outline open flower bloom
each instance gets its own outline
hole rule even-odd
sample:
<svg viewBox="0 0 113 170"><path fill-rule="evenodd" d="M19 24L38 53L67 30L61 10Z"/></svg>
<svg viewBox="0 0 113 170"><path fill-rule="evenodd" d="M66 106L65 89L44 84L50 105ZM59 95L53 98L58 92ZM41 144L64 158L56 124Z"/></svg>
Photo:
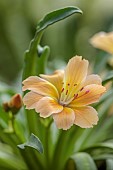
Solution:
<svg viewBox="0 0 113 170"><path fill-rule="evenodd" d="M101 78L97 75L92 74L87 76L88 65L88 61L84 59L83 58L83 61L81 56L76 56L69 60L69 61L64 71L62 70L58 70L53 73L55 74L49 75L42 75L41 73L40 77L34 76L29 77L25 80L23 82L23 91L27 90L31 90L24 96L23 101L26 106L27 109L35 109L36 112L39 112L41 117L45 118L51 116L52 116L58 128L61 129L61 128L65 130L69 129L73 124L77 125L83 128L88 128L92 127L97 124L98 118L96 110L92 107L87 105L89 105L98 101L100 97L106 90L101 84Z"/></svg>
<svg viewBox="0 0 113 170"><path fill-rule="evenodd" d="M97 48L105 51L111 54L113 54L113 32L105 33L106 32L102 32L95 34L90 40L90 42L93 46Z"/></svg>

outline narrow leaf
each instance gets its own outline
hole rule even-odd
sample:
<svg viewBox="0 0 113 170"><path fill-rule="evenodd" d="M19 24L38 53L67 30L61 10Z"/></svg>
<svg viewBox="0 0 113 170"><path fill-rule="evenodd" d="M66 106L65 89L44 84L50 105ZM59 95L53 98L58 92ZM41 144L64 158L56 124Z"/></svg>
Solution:
<svg viewBox="0 0 113 170"><path fill-rule="evenodd" d="M109 149L113 151L113 142L102 142L104 143L99 143L85 149L84 150L84 151L88 151L94 149L102 149L100 148L105 149Z"/></svg>
<svg viewBox="0 0 113 170"><path fill-rule="evenodd" d="M102 154L98 154L92 155L92 156L95 161L100 160L102 160L113 159L113 154L111 153L100 153Z"/></svg>
<svg viewBox="0 0 113 170"><path fill-rule="evenodd" d="M11 170L16 170L18 166L18 169L25 170L27 170L26 164L24 162L18 154L16 154L16 151L14 154L14 148L13 148L10 146L6 144L0 142L0 170L6 170L4 169Z"/></svg>
<svg viewBox="0 0 113 170"><path fill-rule="evenodd" d="M43 34L43 30L47 28L48 26L53 24L68 17L73 14L78 13L82 13L82 12L79 8L75 7L67 7L65 8L59 9L48 14L38 23L37 29L35 35L33 39L30 43L29 48L25 53L25 61L23 73L23 79L24 79L32 75L37 75L40 71L40 62L39 63L38 59L40 55L38 55L39 53L38 45L39 45ZM44 71L42 70L41 70L42 73ZM45 53L47 50L46 48ZM39 67L39 71L38 69Z"/></svg>
<svg viewBox="0 0 113 170"><path fill-rule="evenodd" d="M113 71L109 71L111 72L108 72L102 83L103 83L103 85L112 80L113 80Z"/></svg>
<svg viewBox="0 0 113 170"><path fill-rule="evenodd" d="M113 170L113 159L108 159L106 162L106 168L107 166L106 170Z"/></svg>
<svg viewBox="0 0 113 170"><path fill-rule="evenodd" d="M57 22L66 18L75 13L79 13L82 14L82 12L79 8L75 7L65 7L67 8L63 8L52 12L48 14L38 23L37 30L39 32L43 30L48 27L48 26L53 24Z"/></svg>
<svg viewBox="0 0 113 170"><path fill-rule="evenodd" d="M33 134L31 134L31 135L27 142L23 144L18 145L19 148L21 149L25 149L25 147L30 147L35 149L41 153L43 153L43 147L41 142L38 137Z"/></svg>
<svg viewBox="0 0 113 170"><path fill-rule="evenodd" d="M75 163L76 169L79 170L97 170L96 166L91 156L88 154L84 152L80 152L82 153L76 153L72 158Z"/></svg>

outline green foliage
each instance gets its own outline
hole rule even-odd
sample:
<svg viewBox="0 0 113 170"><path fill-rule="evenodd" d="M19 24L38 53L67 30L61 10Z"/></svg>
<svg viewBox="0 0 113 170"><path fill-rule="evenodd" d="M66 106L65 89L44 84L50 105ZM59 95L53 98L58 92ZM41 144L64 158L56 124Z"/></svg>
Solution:
<svg viewBox="0 0 113 170"><path fill-rule="evenodd" d="M32 133L29 139L26 143L18 145L19 148L21 149L25 149L25 147L30 147L35 149L41 153L43 153L43 147L41 143L41 142L38 137L33 134Z"/></svg>
<svg viewBox="0 0 113 170"><path fill-rule="evenodd" d="M103 84L107 84L106 83L113 80L113 71L109 71L103 81Z"/></svg>
<svg viewBox="0 0 113 170"><path fill-rule="evenodd" d="M106 163L107 169L108 170L112 170L113 168L113 159L107 159Z"/></svg>
<svg viewBox="0 0 113 170"><path fill-rule="evenodd" d="M36 75L40 73L43 73L44 70L46 59L47 61L49 51L49 47L44 47L43 53L44 57L43 62L41 66L43 69L43 70L40 70L40 63L38 59L39 56L37 55L41 52L37 50L40 50L40 48L38 48L38 46L40 42L43 32L43 30L47 28L49 26L72 15L76 13L82 13L82 12L79 8L75 7L65 7L67 8L60 9L52 12L46 15L38 24L35 35L34 39L31 42L28 50L26 51L25 56L25 66L23 74L23 79L31 75Z"/></svg>
<svg viewBox="0 0 113 170"><path fill-rule="evenodd" d="M80 170L84 170L82 169L89 170L97 170L96 166L92 158L88 153L80 152L79 154L79 152L75 154L72 158L75 164L76 168L74 169Z"/></svg>
<svg viewBox="0 0 113 170"><path fill-rule="evenodd" d="M82 129L74 125L70 130L66 131L58 130L54 125L51 118L44 120L33 110L27 110L23 108L18 112L18 115L15 115L14 120L12 123L13 132L8 134L8 130L10 127L8 123L9 119L8 113L5 113L1 104L0 111L0 169L5 170L20 170L18 169L25 170L54 170L96 170L112 170L113 168L113 115L113 111L109 109L112 107L113 100L113 90L112 83L109 89L99 102L93 106L97 109L100 119L98 125L91 129ZM47 62L50 52L50 48L47 46L41 47L40 42L41 38L44 31L47 27L73 14L78 13L82 13L81 10L75 7L67 7L56 11L54 11L48 14L39 22L34 39L31 42L29 48L25 53L25 60L23 72L23 79L31 75L37 75L46 71L47 67ZM107 72L106 77L103 81L103 85L108 82L112 82L113 78L113 72L108 72L107 67L106 68L107 59L105 55L102 64L102 55L99 61L95 60L94 71L99 73L105 69L108 73ZM2 103L9 98L17 91L12 88L6 87L1 84L0 91L1 96L0 103ZM44 147L44 153L40 155L43 151Z"/></svg>
<svg viewBox="0 0 113 170"><path fill-rule="evenodd" d="M67 8L60 9L52 12L46 15L38 24L37 28L37 32L39 32L47 28L48 26L53 24L70 16L76 13L78 13L82 14L82 12L79 8L75 7L65 7Z"/></svg>

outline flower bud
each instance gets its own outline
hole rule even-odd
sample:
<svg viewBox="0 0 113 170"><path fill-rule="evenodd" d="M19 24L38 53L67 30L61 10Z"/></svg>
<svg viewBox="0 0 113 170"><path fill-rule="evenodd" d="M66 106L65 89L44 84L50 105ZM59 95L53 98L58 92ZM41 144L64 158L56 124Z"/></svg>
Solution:
<svg viewBox="0 0 113 170"><path fill-rule="evenodd" d="M11 111L13 114L16 114L22 106L22 98L20 94L16 94L13 96L12 97L9 102L3 103L4 110L7 112Z"/></svg>
<svg viewBox="0 0 113 170"><path fill-rule="evenodd" d="M10 110L8 103L9 102L5 102L4 104L3 102L3 108L5 112L9 112Z"/></svg>

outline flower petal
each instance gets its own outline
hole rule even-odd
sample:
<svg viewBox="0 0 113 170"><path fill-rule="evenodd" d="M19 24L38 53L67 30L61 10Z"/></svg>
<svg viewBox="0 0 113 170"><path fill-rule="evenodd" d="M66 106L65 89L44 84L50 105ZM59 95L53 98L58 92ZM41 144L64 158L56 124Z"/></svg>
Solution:
<svg viewBox="0 0 113 170"><path fill-rule="evenodd" d="M106 89L105 87L101 85L91 84L92 85L88 85L84 87L82 91L79 92L77 98L76 96L75 100L72 101L69 106L72 107L78 107L94 103L98 101L101 96L106 90Z"/></svg>
<svg viewBox="0 0 113 170"><path fill-rule="evenodd" d="M23 102L25 106L26 104L26 109L34 109L36 106L38 101L42 98L44 97L34 92L28 92L23 98Z"/></svg>
<svg viewBox="0 0 113 170"><path fill-rule="evenodd" d="M95 34L90 40L91 44L95 47L99 49L103 50L109 53L113 54L113 32L108 33L102 32Z"/></svg>
<svg viewBox="0 0 113 170"><path fill-rule="evenodd" d="M95 74L91 74L93 75L89 75L87 76L85 81L83 85L84 86L92 84L96 84L101 85L102 81L100 77L101 76L99 76Z"/></svg>
<svg viewBox="0 0 113 170"><path fill-rule="evenodd" d="M35 112L40 112L40 117L46 118L47 117L48 117L54 113L57 113L62 111L63 110L63 106L59 105L55 100L50 97L44 97L40 100L39 101L36 106L35 110L37 111Z"/></svg>
<svg viewBox="0 0 113 170"><path fill-rule="evenodd" d="M61 103L62 101L67 104L67 103L71 102L70 101L73 97L75 92L81 87L81 83L85 80L87 73L88 65L88 61L84 59L82 61L82 57L80 56L76 56L69 60L69 61L64 73L64 81L63 81L64 83L60 99Z"/></svg>
<svg viewBox="0 0 113 170"><path fill-rule="evenodd" d="M74 108L75 114L75 122L74 123L82 128L90 128L94 126L92 125L96 125L98 121L97 111L92 107L90 106L86 106L84 107L79 108L75 109Z"/></svg>
<svg viewBox="0 0 113 170"><path fill-rule="evenodd" d="M48 75L40 74L40 77L48 81L54 85L57 89L60 94L62 87L63 83L62 85L63 81L64 73L64 70L56 70L52 75Z"/></svg>
<svg viewBox="0 0 113 170"><path fill-rule="evenodd" d="M57 127L57 128L65 130L69 129L73 124L75 119L75 115L73 110L70 108L65 107L60 113L54 114L53 113L53 118Z"/></svg>
<svg viewBox="0 0 113 170"><path fill-rule="evenodd" d="M82 57L80 56L77 56L73 57L73 58L69 60L67 67L66 67L64 76L65 82L66 84L70 83L71 86L71 84L74 85L75 83L78 84L80 83L86 78L88 66L88 61L84 59L82 61Z"/></svg>
<svg viewBox="0 0 113 170"><path fill-rule="evenodd" d="M57 90L54 85L53 85L47 81L40 78L36 76L32 76L28 77L25 81L24 79L23 84L24 85L22 89L23 91L28 90L30 90L37 93L41 95L48 96L50 96L54 98L58 98L59 95Z"/></svg>

